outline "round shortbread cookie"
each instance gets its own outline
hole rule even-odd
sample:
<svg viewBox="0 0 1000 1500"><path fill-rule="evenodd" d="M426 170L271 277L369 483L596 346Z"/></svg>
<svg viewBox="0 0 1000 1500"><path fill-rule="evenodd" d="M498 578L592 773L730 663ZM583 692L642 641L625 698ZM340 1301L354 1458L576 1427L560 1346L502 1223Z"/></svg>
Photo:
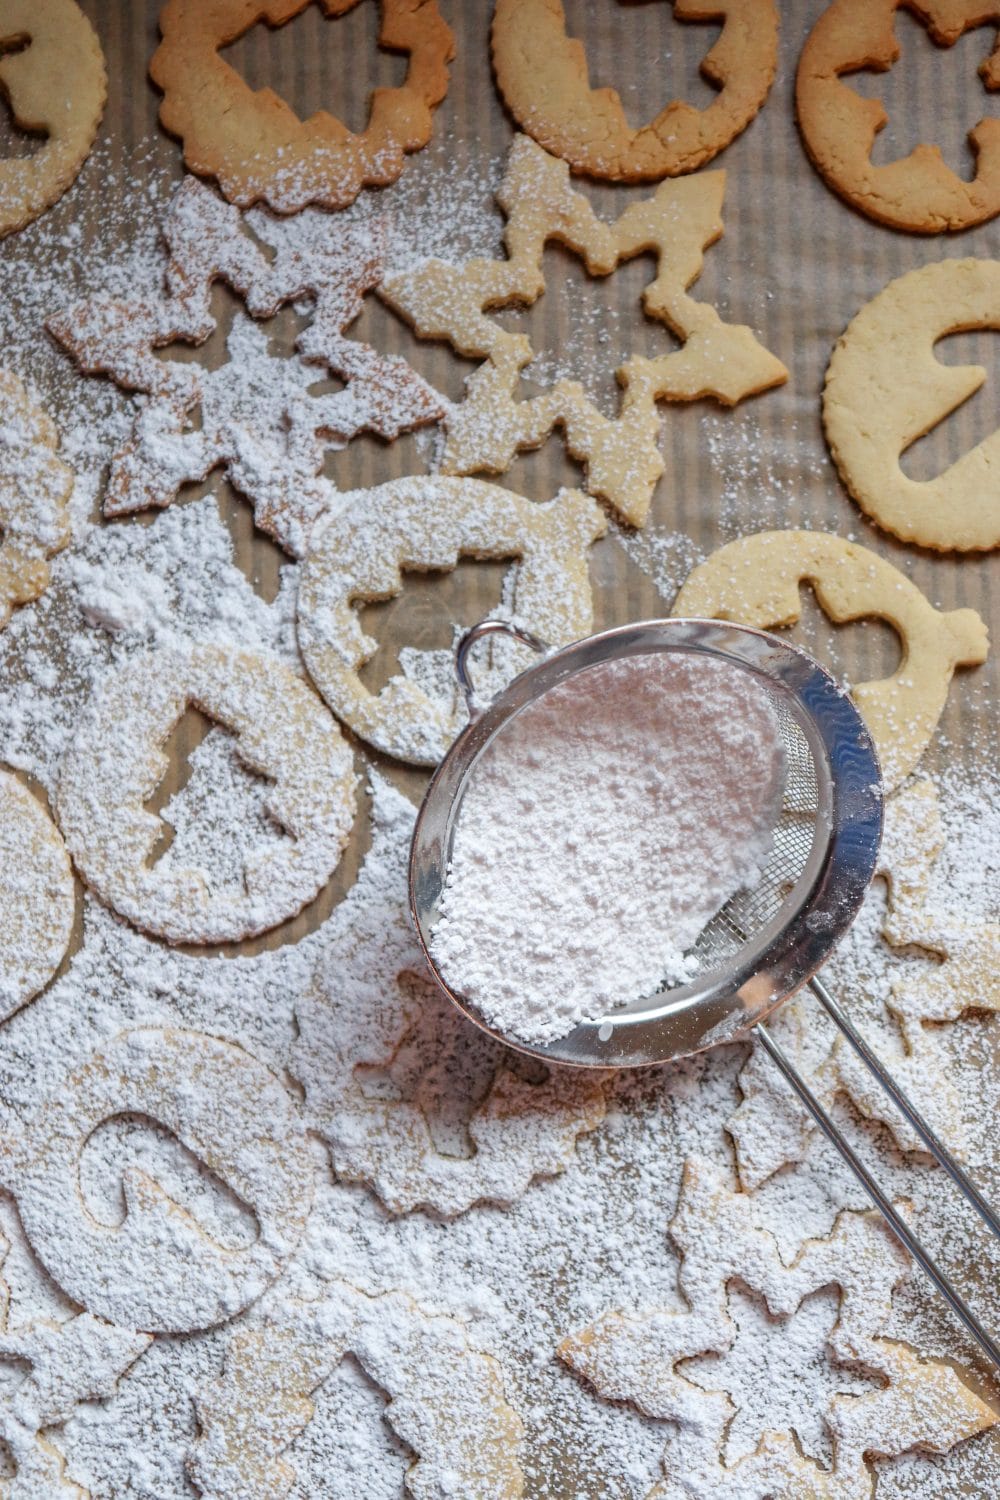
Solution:
<svg viewBox="0 0 1000 1500"><path fill-rule="evenodd" d="M416 681L397 675L376 694L361 681L360 668L377 653L378 643L362 633L358 610L366 602L393 598L403 590L403 571L452 570L461 556L483 559L519 559L513 605L517 620L549 644L562 645L588 634L593 623L588 548L606 529L606 520L596 503L578 491L564 491L544 505L485 482L468 479L423 477L396 480L374 489L349 492L314 528L300 583L298 613L299 642L310 673L331 708L362 738L386 754L417 765L436 765L466 721L462 704L432 699Z"/></svg>
<svg viewBox="0 0 1000 1500"><path fill-rule="evenodd" d="M17 1200L19 1214L33 1249L59 1286L85 1309L122 1327L149 1332L187 1332L228 1320L257 1298L279 1274L300 1241L313 1198L314 1168L308 1141L289 1094L277 1076L240 1047L193 1030L142 1027L112 1037L36 1109L19 1133L6 1132L0 1144L0 1176ZM260 1233L249 1245L220 1245L142 1168L132 1164L122 1173L126 1212L118 1226L101 1222L86 1204L80 1184L80 1155L92 1135L104 1122L126 1113L139 1113L164 1126L255 1214Z"/></svg>
<svg viewBox="0 0 1000 1500"><path fill-rule="evenodd" d="M877 554L839 537L813 531L772 531L746 537L723 546L692 572L677 596L672 612L675 616L717 618L765 629L795 624L801 614L800 583L810 582L822 609L837 623L868 617L881 618L893 626L902 641L902 657L898 669L884 680L854 684L850 691L876 743L886 787L889 791L913 770L933 736L956 666L981 664L988 654L987 626L973 609L938 612L911 581Z"/></svg>
<svg viewBox="0 0 1000 1500"><path fill-rule="evenodd" d="M309 687L276 660L224 647L196 646L187 651L158 651L138 656L110 675L96 691L61 766L57 803L62 832L79 871L103 900L138 926L169 941L200 944L234 941L260 933L290 918L315 897L336 866L354 821L356 786L352 755L337 725ZM274 782L264 805L266 814L288 837L246 858L242 891L214 889L202 870L148 864L162 832L161 819L144 807L167 770L166 740L190 704L238 737L236 752L251 771Z"/></svg>
<svg viewBox="0 0 1000 1500"><path fill-rule="evenodd" d="M904 541L939 550L978 551L1000 546L1000 429L930 481L914 481L903 472L899 459L909 446L954 411L987 381L984 367L944 365L935 355L936 342L949 333L978 329L1000 329L1000 260L948 260L922 266L893 281L856 315L836 345L827 370L823 402L823 424L833 457L849 493L872 520Z"/></svg>
<svg viewBox="0 0 1000 1500"><path fill-rule="evenodd" d="M775 77L778 53L778 12L774 0L673 0L677 21L722 21L722 33L701 64L702 75L720 90L710 105L702 110L680 100L670 101L652 122L635 130L629 125L618 92L612 88L590 89L585 46L567 35L563 0L497 0L491 35L494 67L501 94L519 125L550 152L567 160L575 171L614 181L654 180L693 171L718 154L750 123L764 103Z"/></svg>
<svg viewBox="0 0 1000 1500"><path fill-rule="evenodd" d="M13 774L0 770L0 1021L6 1018L45 988L62 961L72 932L75 906L74 880L67 851L57 829L40 803Z"/></svg>
<svg viewBox="0 0 1000 1500"><path fill-rule="evenodd" d="M45 132L45 142L29 157L0 159L0 237L27 225L53 204L74 181L93 144L106 102L107 78L104 57L94 29L74 0L0 0L0 88L8 99L15 123L25 130ZM3 47L27 38L27 47L3 55Z"/></svg>
<svg viewBox="0 0 1000 1500"><path fill-rule="evenodd" d="M842 76L864 70L884 72L897 61L900 51L894 28L895 12L903 7L917 15L939 47L951 47L969 28L1000 22L1000 5L994 0L833 0L817 21L802 50L796 80L797 117L807 152L828 185L856 208L877 221L916 233L930 234L977 225L1000 212L1000 119L984 117L968 134L976 156L976 175L968 182L947 167L937 144L921 144L901 159L877 166L870 160L876 137L889 120L882 102L857 95ZM994 50L978 68L987 90L1000 89L1000 52Z"/></svg>
<svg viewBox="0 0 1000 1500"><path fill-rule="evenodd" d="M271 88L254 90L219 53L261 20L277 28L301 13L311 0L167 0L159 17L162 40L150 63L150 76L163 93L160 122L183 142L185 163L191 171L215 178L227 199L244 207L261 200L280 213L293 213L312 203L339 210L353 202L363 185L386 186L400 177L406 154L424 147L431 137L433 111L448 91L448 64L454 54L453 35L439 13L436 0L381 0L380 46L409 56L404 85L373 90L367 128L357 135L323 109L303 121ZM322 0L329 16L345 15L359 0Z"/></svg>

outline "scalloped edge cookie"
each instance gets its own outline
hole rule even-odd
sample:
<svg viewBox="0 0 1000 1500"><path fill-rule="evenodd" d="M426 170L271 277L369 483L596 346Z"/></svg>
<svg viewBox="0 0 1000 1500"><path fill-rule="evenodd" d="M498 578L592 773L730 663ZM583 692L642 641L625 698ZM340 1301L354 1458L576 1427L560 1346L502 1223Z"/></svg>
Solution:
<svg viewBox="0 0 1000 1500"><path fill-rule="evenodd" d="M669 102L652 122L637 129L630 127L618 93L614 88L591 89L584 44L568 36L562 0L497 0L491 34L493 64L501 95L520 126L547 150L569 162L573 171L612 181L636 182L689 173L715 157L753 120L768 96L777 69L779 16L774 0L675 0L674 16L677 21L723 21L723 31L701 63L701 74L720 91L704 110L677 99Z"/></svg>
<svg viewBox="0 0 1000 1500"><path fill-rule="evenodd" d="M278 27L302 13L311 0L167 0L159 17L162 40L149 65L150 77L164 95L159 114L164 128L182 139L185 163L192 172L215 178L227 199L243 207L262 200L279 213L294 213L311 203L335 210L350 205L364 186L384 186L398 179L407 154L426 146L432 132L432 112L447 93L449 63L454 54L453 34L438 12L436 0L381 0L380 46L410 55L406 82L400 87L373 90L367 128L357 135L323 109L303 121L272 89L253 90L219 52L261 20ZM358 0L322 0L328 16L339 16L352 9Z"/></svg>

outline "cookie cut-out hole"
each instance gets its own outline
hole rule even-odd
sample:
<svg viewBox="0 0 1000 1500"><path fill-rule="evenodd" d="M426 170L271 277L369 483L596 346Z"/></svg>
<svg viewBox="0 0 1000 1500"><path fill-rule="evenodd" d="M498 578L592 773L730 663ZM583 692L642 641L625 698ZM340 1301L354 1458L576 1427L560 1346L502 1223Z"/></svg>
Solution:
<svg viewBox="0 0 1000 1500"><path fill-rule="evenodd" d="M937 479L953 464L996 432L998 427L998 393L1000 389L1000 341L997 330L983 329L947 335L934 344L934 357L943 364L950 366L978 365L987 370L987 379L976 392L902 452L899 466L906 477L919 483Z"/></svg>
<svg viewBox="0 0 1000 1500"><path fill-rule="evenodd" d="M848 676L855 681L887 678L898 669L902 656L902 645L898 632L886 621L875 616L839 623L832 621L816 600L814 589L807 581L798 586L802 610L800 619L794 626L783 629L780 633L804 648L842 681Z"/></svg>
<svg viewBox="0 0 1000 1500"><path fill-rule="evenodd" d="M280 843L290 836L269 818L264 805L274 781L251 770L240 756L238 738L190 704L171 735L171 769L145 807L160 817L163 830L149 862L150 869L165 861L167 865L191 865L199 868L214 887L245 890L244 873L247 856L263 844Z"/></svg>
<svg viewBox="0 0 1000 1500"><path fill-rule="evenodd" d="M540 447L519 451L504 472L503 483L514 491L536 501L543 502L561 488L586 489L586 466L583 461L574 459L567 451L561 429L556 427Z"/></svg>
<svg viewBox="0 0 1000 1500"><path fill-rule="evenodd" d="M169 1197L193 1217L212 1241L234 1251L251 1245L259 1238L260 1224L251 1207L171 1131L151 1117L137 1112L124 1112L103 1121L90 1135L80 1155L80 1189L89 1213L108 1228L119 1228L126 1216L124 1171L139 1169L161 1186Z"/></svg>
<svg viewBox="0 0 1000 1500"><path fill-rule="evenodd" d="M466 377L476 368L478 360L462 356L438 342L421 339L407 321L377 296L366 296L359 314L348 326L346 332L351 339L371 346L384 355L401 357L434 388L451 400L460 400L464 393Z"/></svg>
<svg viewBox="0 0 1000 1500"><path fill-rule="evenodd" d="M645 290L656 277L656 256L648 252L621 263L612 276L592 277L579 257L555 242L546 246L542 265L547 289L532 305L511 307L495 314L496 321L512 332L528 336L536 357L521 371L521 397L529 400L562 378L579 381L605 417L615 418L620 408L621 387L614 372L632 356L654 359L681 347L681 342L661 320L635 316ZM581 351L590 349L596 353L581 360Z"/></svg>
<svg viewBox="0 0 1000 1500"><path fill-rule="evenodd" d="M613 87L619 94L629 126L637 130L659 113L667 99L682 100L699 109L708 108L720 91L701 71L703 61L723 31L719 21L680 21L661 0L615 0L611 3L595 4L593 0L563 0L567 34L583 43L587 56L591 88Z"/></svg>
<svg viewBox="0 0 1000 1500"><path fill-rule="evenodd" d="M379 46L380 5L374 0L339 0L337 13L315 0L300 13L278 27L260 20L219 53L255 92L271 87L293 109L302 123L321 109L341 120L353 133L360 133L368 126L371 94L375 88L401 88L406 78L406 57Z"/></svg>
<svg viewBox="0 0 1000 1500"><path fill-rule="evenodd" d="M208 337L200 343L181 337L153 349L154 357L167 364L192 363L204 372L215 372L231 363L232 357L228 344L235 320L245 314L244 302L225 282L217 280L212 285L209 295L209 313L215 325ZM282 306L270 319L256 319L255 323L267 340L267 352L274 358L294 357L295 340L311 321L311 306L305 298L305 311L299 312L291 305ZM325 367L317 365L317 371L325 374Z"/></svg>
<svg viewBox="0 0 1000 1500"><path fill-rule="evenodd" d="M976 70L989 55L996 29L988 24L968 30L948 49L934 43L919 15L902 8L895 13L895 33L901 55L888 71L862 70L841 75L850 88L863 97L881 100L890 119L876 137L870 160L878 167L903 159L917 146L928 139L925 101L931 97L941 102L935 110L935 140L948 166L967 182L975 178L976 158L967 134L985 114L992 113L991 96L984 88Z"/></svg>
<svg viewBox="0 0 1000 1500"><path fill-rule="evenodd" d="M20 123L13 109L6 89L0 84L0 158L21 159L31 157L50 136L46 127L33 128ZM0 39L0 59L25 51L32 43L28 35Z"/></svg>
<svg viewBox="0 0 1000 1500"><path fill-rule="evenodd" d="M146 810L161 818L162 831L150 857L149 864L154 866L174 842L175 831L172 825L162 820L162 813L172 798L182 792L190 779L193 769L190 757L215 726L212 720L199 709L189 703L182 717L175 726L171 738L168 771L144 805Z"/></svg>
<svg viewBox="0 0 1000 1500"><path fill-rule="evenodd" d="M233 541L233 561L244 573L256 593L268 604L273 604L280 590L284 570L288 565L287 555L271 536L256 525L253 506L215 471L206 485L195 487L198 493L214 492L219 514Z"/></svg>
<svg viewBox="0 0 1000 1500"><path fill-rule="evenodd" d="M366 687L374 694L402 670L419 671L418 654L435 653L426 663L426 672L450 699L458 694L452 663L456 632L469 627L492 612L500 603L510 562L480 561L465 557L450 571L426 572L403 568L404 590L390 600L364 605L359 615L363 632L383 644L358 673ZM405 642L402 658L395 642Z"/></svg>

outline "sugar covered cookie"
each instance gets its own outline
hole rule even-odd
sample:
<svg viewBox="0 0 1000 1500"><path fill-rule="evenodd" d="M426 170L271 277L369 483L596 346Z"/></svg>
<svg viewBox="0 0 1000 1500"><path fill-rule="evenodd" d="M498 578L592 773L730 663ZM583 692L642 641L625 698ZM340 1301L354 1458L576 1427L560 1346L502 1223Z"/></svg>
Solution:
<svg viewBox="0 0 1000 1500"><path fill-rule="evenodd" d="M538 448L559 429L569 455L585 465L587 491L606 501L629 525L643 526L664 464L658 445L661 426L660 403L714 398L726 407L787 381L787 368L759 343L749 326L726 323L713 306L687 295L702 268L704 250L721 237L725 173L713 172L662 184L651 198L632 202L613 224L598 218L589 200L571 187L568 164L546 153L525 135L514 140L497 200L507 216L506 259L472 259L459 267L434 258L384 282L378 294L425 338L446 338L458 352L484 361L467 380L465 398L447 413L442 468L445 473L503 473L519 451ZM648 251L656 256L657 274L642 293L642 307L682 343L653 358L633 354L615 373L621 390L618 414L607 417L577 380L541 380L543 393L529 400L519 398L522 372L532 381L535 353L528 338L492 317L496 309L531 306L545 291L543 251L553 240L580 256L591 275L608 276L621 264Z"/></svg>
<svg viewBox="0 0 1000 1500"><path fill-rule="evenodd" d="M75 479L72 470L57 457L58 434L48 415L30 399L22 383L13 375L0 369L0 629L6 624L15 605L36 599L48 585L50 575L49 558L68 544L70 538L69 501Z"/></svg>
<svg viewBox="0 0 1000 1500"><path fill-rule="evenodd" d="M855 684L850 691L876 742L886 788L893 789L915 766L933 736L956 667L982 664L988 652L987 628L975 610L937 611L911 581L875 553L834 535L810 531L774 531L743 538L721 548L691 573L674 602L674 616L719 618L766 629L794 624L801 614L800 583L811 582L820 606L837 623L868 617L884 619L898 631L903 657L897 670L885 680Z"/></svg>
<svg viewBox="0 0 1000 1500"><path fill-rule="evenodd" d="M382 219L351 225L320 215L288 222L258 213L253 223L199 180L188 177L171 200L161 228L169 255L163 291L140 297L88 296L48 318L47 326L84 372L108 374L124 388L149 396L138 408L130 438L113 454L102 507L107 517L173 504L182 485L204 479L217 466L254 505L255 522L297 557L302 555L311 521L328 505L333 485L320 473L327 448L343 445L364 430L387 441L443 415L444 402L400 356L380 353L348 332L384 271L387 235ZM298 355L275 357L265 330L237 312L227 339L228 360L211 370L195 360L160 356L169 344L201 345L217 327L212 295L220 281L236 292L254 319L267 320L289 304L310 309L310 321L296 339ZM338 378L338 388L317 396L312 393L324 367Z"/></svg>
<svg viewBox="0 0 1000 1500"><path fill-rule="evenodd" d="M0 771L0 912L0 1022L41 991L56 972L68 946L74 919L75 902L72 870L63 840L41 803L10 772Z"/></svg>
<svg viewBox="0 0 1000 1500"><path fill-rule="evenodd" d="M448 570L463 556L485 559L519 559L511 607L519 622L549 643L560 646L589 633L593 615L588 562L589 545L604 532L606 524L598 506L578 491L563 491L547 504L534 503L512 492L476 480L432 477L396 480L370 491L360 490L339 497L336 506L314 529L300 584L298 614L299 642L310 673L331 708L361 737L385 753L416 764L436 765L465 721L464 709L453 692L448 702L432 698L415 680L396 675L379 693L372 693L361 680L359 670L375 653L378 644L363 634L358 615L363 602L392 598L403 589L403 570Z"/></svg>
<svg viewBox="0 0 1000 1500"><path fill-rule="evenodd" d="M632 182L691 172L711 159L748 125L763 105L775 77L778 51L778 11L774 0L676 0L673 9L677 21L721 21L723 30L701 64L702 75L718 89L717 97L703 110L677 99L669 102L651 123L634 130L629 124L618 93L614 88L591 89L584 45L568 36L562 0L497 0L491 35L494 68L503 99L521 127L549 151L569 162L574 171L612 180Z"/></svg>
<svg viewBox="0 0 1000 1500"><path fill-rule="evenodd" d="M633 1402L645 1415L671 1423L692 1435L685 1478L696 1493L736 1500L766 1495L771 1500L839 1500L870 1495L873 1481L866 1456L901 1454L916 1447L941 1452L996 1425L997 1415L949 1362L920 1359L908 1345L887 1335L895 1288L907 1277L908 1259L880 1219L870 1213L842 1212L827 1239L805 1239L792 1259L785 1259L763 1219L756 1194L734 1192L716 1165L698 1157L687 1159L670 1237L683 1255L678 1280L686 1310L610 1311L560 1344L558 1356L609 1400ZM763 1432L756 1451L731 1465L725 1460L726 1433L739 1413L741 1391L720 1389L721 1371L706 1389L694 1382L691 1361L707 1353L724 1354L736 1342L737 1328L730 1311L728 1292L732 1281L758 1291L773 1322L792 1319L807 1297L834 1286L840 1295L836 1323L819 1341L815 1357L848 1383L828 1395L823 1419L834 1436L834 1469L823 1469L802 1454L790 1433ZM859 1394L847 1373L861 1366L877 1379ZM678 1492L669 1482L652 1490L647 1500L664 1500Z"/></svg>
<svg viewBox="0 0 1000 1500"><path fill-rule="evenodd" d="M312 1200L314 1167L307 1139L287 1090L275 1074L237 1046L192 1030L141 1026L114 1036L57 1086L16 1133L8 1130L0 1142L0 1181L17 1199L19 1215L34 1251L58 1285L85 1309L119 1326L149 1332L186 1332L225 1321L253 1301L279 1274L301 1238ZM260 1229L253 1243L231 1247L219 1244L141 1168L130 1165L123 1174L126 1214L119 1225L104 1224L88 1209L80 1184L80 1154L102 1122L130 1113L146 1116L167 1129L252 1210Z"/></svg>
<svg viewBox="0 0 1000 1500"><path fill-rule="evenodd" d="M93 144L106 102L107 80L104 56L91 24L74 0L0 0L0 87L9 102L14 122L24 130L44 132L45 140L33 154L22 158L0 158L0 237L27 225L54 203L74 181ZM26 38L28 45L23 49L6 50Z"/></svg>
<svg viewBox="0 0 1000 1500"><path fill-rule="evenodd" d="M85 712L60 770L57 804L61 828L78 869L101 898L136 925L173 942L214 943L233 941L262 932L293 916L317 894L337 864L353 823L356 785L351 754L336 724L312 691L277 660L218 646L195 646L187 650L158 650L134 658L102 682ZM176 868L168 860L149 865L162 830L161 819L144 807L168 768L164 743L190 703L238 737L236 753L251 771L273 782L264 809L280 835L247 857L241 889L215 888L199 868Z"/></svg>
<svg viewBox="0 0 1000 1500"><path fill-rule="evenodd" d="M86 1312L73 1314L61 1322L40 1318L14 1324L11 1319L9 1287L1 1282L2 1322L0 1329L0 1358L6 1366L24 1370L24 1377L7 1396L0 1418L3 1442L16 1466L16 1482L8 1487L8 1494L44 1497L49 1500L75 1500L83 1493L65 1480L65 1456L53 1441L54 1431L73 1418L82 1406L115 1396L119 1381L152 1343L151 1336L115 1326ZM0 1253L5 1255L9 1247L0 1239Z"/></svg>
<svg viewBox="0 0 1000 1500"><path fill-rule="evenodd" d="M474 1347L462 1325L450 1318L428 1314L403 1292L391 1291L372 1297L343 1282L334 1282L319 1302L283 1300L268 1316L267 1325L243 1330L230 1342L222 1375L196 1399L200 1431L188 1460L189 1473L204 1495L216 1497L280 1497L292 1492L297 1479L292 1441L307 1428L315 1411L313 1395L347 1354L353 1355L371 1380L388 1393L387 1422L418 1456L407 1474L407 1493L419 1500L452 1494L466 1500L519 1500L525 1491L521 1462L524 1435L521 1420L505 1397L501 1367L493 1357Z"/></svg>

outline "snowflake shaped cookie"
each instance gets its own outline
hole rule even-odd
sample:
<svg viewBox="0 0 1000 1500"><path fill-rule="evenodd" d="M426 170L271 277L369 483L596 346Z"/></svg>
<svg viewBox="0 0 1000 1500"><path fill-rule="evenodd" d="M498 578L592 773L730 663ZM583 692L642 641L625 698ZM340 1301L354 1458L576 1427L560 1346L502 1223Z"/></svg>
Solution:
<svg viewBox="0 0 1000 1500"><path fill-rule="evenodd" d="M940 1028L970 1012L1000 1013L1000 924L969 921L929 900L931 876L943 846L938 791L930 780L909 783L888 802L878 873L887 885L887 903L880 934L892 948L924 953L927 961L884 978L881 993L875 988L880 970L858 995L874 1008L861 1027L897 1081L935 1129L961 1156L965 1123L962 1101L941 1052L947 1033ZM742 1100L726 1127L735 1144L740 1181L747 1190L757 1188L782 1166L804 1160L815 1130L766 1056L754 1050L739 1076ZM816 1003L807 996L791 1001L770 1022L784 1048L809 1077L828 1108L838 1093L846 1094L863 1116L887 1125L904 1151L925 1149L847 1044L809 1020Z"/></svg>
<svg viewBox="0 0 1000 1500"><path fill-rule="evenodd" d="M806 1241L792 1262L785 1262L771 1233L760 1225L753 1195L731 1191L721 1171L694 1158L687 1163L671 1235L682 1255L679 1283L686 1311L610 1312L560 1345L559 1356L608 1399L632 1401L647 1415L675 1423L686 1441L683 1468L665 1457L666 1482L655 1487L647 1500L676 1500L693 1495L780 1497L818 1496L825 1500L869 1500L874 1485L866 1454L896 1455L916 1447L939 1453L996 1424L997 1416L948 1363L919 1359L910 1346L885 1337L895 1287L907 1275L907 1259L879 1220L870 1214L843 1212L828 1239ZM704 1390L681 1365L707 1353L723 1354L732 1347L736 1334L727 1292L734 1280L760 1293L772 1318L792 1320L809 1296L832 1285L840 1289L839 1313L826 1342L834 1367L872 1376L878 1383L858 1393L832 1395L822 1415L832 1441L833 1465L828 1471L803 1454L791 1433L763 1432L757 1450L730 1466L723 1457L726 1432L737 1411L727 1390Z"/></svg>
<svg viewBox="0 0 1000 1500"><path fill-rule="evenodd" d="M399 357L382 355L345 332L383 276L386 229L381 221L349 225L314 212L285 223L258 209L245 218L203 184L188 178L173 199L162 230L170 255L163 294L126 303L100 295L77 303L50 319L48 327L85 372L107 374L125 388L145 394L131 438L114 456L103 510L109 517L173 502L182 484L204 479L214 468L223 468L234 485L254 503L256 522L295 556L303 552L310 523L327 502L330 485L317 480L326 449L342 446L363 431L390 440L405 431L441 418L443 400ZM297 341L298 355L279 359L269 352L267 335L242 315L235 319L228 340L228 361L213 371L187 359L162 359L157 352L175 344L201 345L216 328L210 293L218 280L228 284L254 319L269 320L282 306L308 304L312 317ZM343 389L316 396L310 391L331 372L345 382Z"/></svg>
<svg viewBox="0 0 1000 1500"><path fill-rule="evenodd" d="M788 371L745 326L726 324L711 305L689 298L686 290L701 272L704 249L720 237L725 174L719 171L663 184L651 198L633 203L613 225L598 219L585 196L571 188L568 163L550 156L526 136L514 141L498 200L506 215L506 260L472 260L458 267L433 259L383 283L378 294L411 323L420 336L447 340L459 353L485 360L468 380L466 398L449 411L442 467L445 474L503 473L520 450L540 447L554 428L562 428L567 451L586 466L587 488L632 525L643 525L664 463L657 447L661 401L689 401L711 396L727 406L786 381ZM545 290L542 251L555 240L581 257L591 275L606 276L633 256L652 251L658 259L657 277L643 292L644 309L680 339L683 346L652 360L635 354L616 373L622 392L618 416L606 418L577 381L562 379L531 401L516 398L519 380L535 356L527 336L506 329L490 315L495 309L533 304Z"/></svg>

